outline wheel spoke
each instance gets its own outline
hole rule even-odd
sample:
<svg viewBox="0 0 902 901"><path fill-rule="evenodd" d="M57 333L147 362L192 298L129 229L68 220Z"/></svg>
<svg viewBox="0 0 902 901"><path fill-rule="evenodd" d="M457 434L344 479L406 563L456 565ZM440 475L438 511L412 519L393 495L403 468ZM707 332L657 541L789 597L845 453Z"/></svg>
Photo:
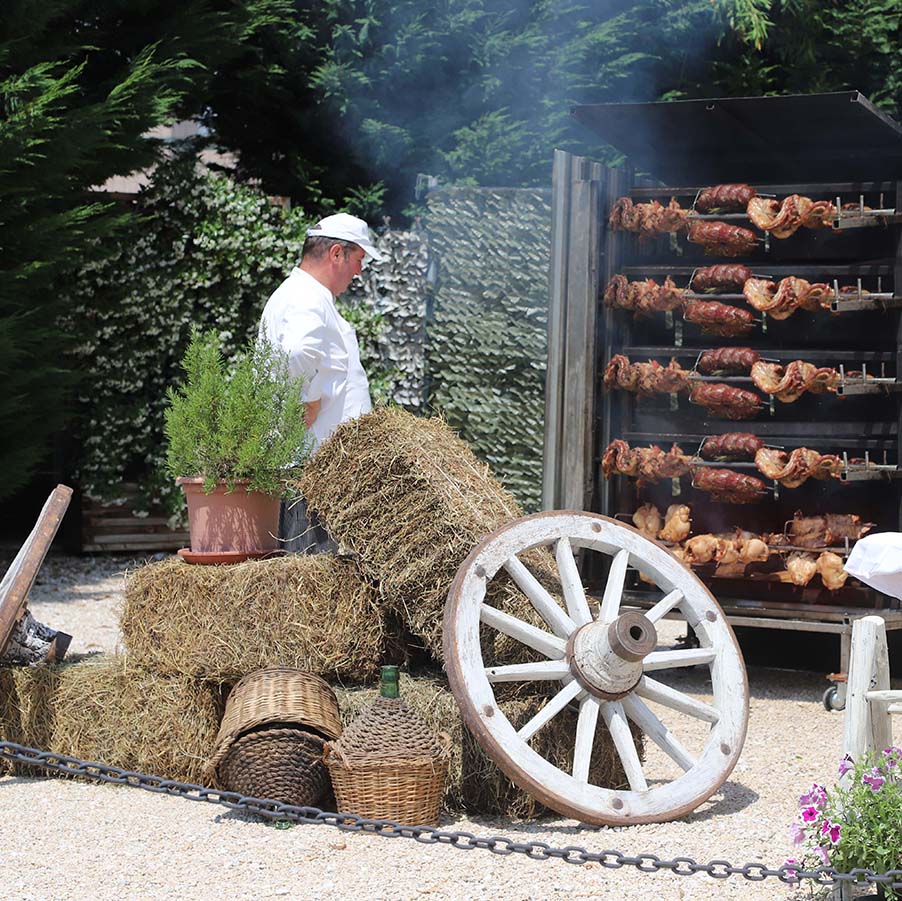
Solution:
<svg viewBox="0 0 902 901"><path fill-rule="evenodd" d="M546 703L539 712L517 731L517 735L524 741L528 741L572 700L584 690L577 681L573 680Z"/></svg>
<svg viewBox="0 0 902 901"><path fill-rule="evenodd" d="M681 602L684 598L682 591L675 589L669 593L648 610L645 615L653 624L662 618Z"/></svg>
<svg viewBox="0 0 902 901"><path fill-rule="evenodd" d="M560 680L570 675L570 669L566 661L545 661L536 663L513 664L500 666L486 667L485 672L490 683L514 681L539 681Z"/></svg>
<svg viewBox="0 0 902 901"><path fill-rule="evenodd" d="M629 561L629 553L628 549L622 549L613 557L604 592L598 619L603 623L612 622L617 616L619 611L626 571Z"/></svg>
<svg viewBox="0 0 902 901"><path fill-rule="evenodd" d="M528 598L538 613L558 636L566 639L577 627L576 623L566 614L557 602L517 557L512 556L504 563L504 567Z"/></svg>
<svg viewBox="0 0 902 901"><path fill-rule="evenodd" d="M483 603L480 609L480 619L488 625L552 659L560 659L565 656L566 642L562 639L493 607Z"/></svg>
<svg viewBox="0 0 902 901"><path fill-rule="evenodd" d="M587 601L584 587L575 560L569 539L565 536L557 541L556 558L568 614L579 626L591 621L592 617Z"/></svg>
<svg viewBox="0 0 902 901"><path fill-rule="evenodd" d="M634 721L645 734L650 738L685 771L692 769L697 761L672 734L651 710L639 699L634 696L627 696L622 703L627 716Z"/></svg>
<svg viewBox="0 0 902 901"><path fill-rule="evenodd" d="M597 699L588 694L580 703L580 710L577 723L572 775L578 781L588 783L591 758L600 705Z"/></svg>
<svg viewBox="0 0 902 901"><path fill-rule="evenodd" d="M602 715L607 725L627 777L631 790L636 791L646 791L648 787L632 734L622 704L618 701L611 701L603 704L601 708Z"/></svg>
<svg viewBox="0 0 902 901"><path fill-rule="evenodd" d="M712 648L698 648L696 649L660 651L654 651L645 657L643 663L643 670L647 672L664 669L678 668L710 663L716 658L716 651Z"/></svg>
<svg viewBox="0 0 902 901"><path fill-rule="evenodd" d="M646 699L713 724L719 722L720 714L714 707L693 698L656 680L643 676L640 680L635 690L636 694Z"/></svg>

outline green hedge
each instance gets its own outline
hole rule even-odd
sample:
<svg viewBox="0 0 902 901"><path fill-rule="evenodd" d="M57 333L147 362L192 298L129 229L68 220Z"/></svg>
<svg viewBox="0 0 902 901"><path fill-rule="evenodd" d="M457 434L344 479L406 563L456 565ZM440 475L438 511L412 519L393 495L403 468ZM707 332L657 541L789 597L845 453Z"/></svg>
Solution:
<svg viewBox="0 0 902 901"><path fill-rule="evenodd" d="M534 189L447 188L429 194L427 226L437 273L433 316L429 326L428 359L431 404L468 443L528 512L538 510L541 504L548 289L551 215L550 196Z"/></svg>

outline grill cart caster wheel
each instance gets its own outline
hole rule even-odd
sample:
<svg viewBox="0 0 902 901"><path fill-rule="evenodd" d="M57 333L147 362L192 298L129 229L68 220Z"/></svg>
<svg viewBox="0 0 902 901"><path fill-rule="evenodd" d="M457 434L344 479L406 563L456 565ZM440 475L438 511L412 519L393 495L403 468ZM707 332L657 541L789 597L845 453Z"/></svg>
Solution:
<svg viewBox="0 0 902 901"><path fill-rule="evenodd" d="M826 689L823 695L823 704L826 710L831 712L844 710L846 705L844 699L841 700L838 696L838 685L832 685Z"/></svg>
<svg viewBox="0 0 902 901"><path fill-rule="evenodd" d="M615 519L582 512L560 511L521 517L484 538L462 564L449 593L444 616L444 656L451 687L469 730L508 777L540 802L566 816L596 825L625 825L670 821L691 812L721 787L736 763L745 737L748 715L748 690L745 669L733 632L718 605L701 581L661 545ZM494 686L508 682L544 682L554 685L554 695L530 721L516 730L497 703ZM572 702L579 706L573 733L573 767L561 769L531 747L531 738ZM599 717L604 721L630 787L619 791L590 782L590 765ZM540 662L490 666L482 658L480 625L499 631L540 655ZM540 628L485 602L487 585L505 570L543 622ZM604 555L611 563L599 610L591 610L573 553L579 549ZM542 546L554 554L564 599L563 606L536 580L517 555ZM698 636L698 648L657 650L656 623L671 611L680 615ZM620 608L628 570L638 570L662 596L646 613ZM631 734L630 720L662 751L641 762ZM705 684L691 689L711 697L703 701L673 686L669 673L678 670Z"/></svg>

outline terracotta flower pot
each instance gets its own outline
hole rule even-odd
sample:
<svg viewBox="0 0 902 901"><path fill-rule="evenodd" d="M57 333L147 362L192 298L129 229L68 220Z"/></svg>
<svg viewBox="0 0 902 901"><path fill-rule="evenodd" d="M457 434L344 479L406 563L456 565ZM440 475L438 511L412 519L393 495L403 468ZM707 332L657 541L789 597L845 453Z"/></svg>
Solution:
<svg viewBox="0 0 902 901"><path fill-rule="evenodd" d="M188 509L191 551L204 553L225 552L250 553L277 550L280 503L279 498L246 490L246 483L238 483L233 492L228 492L225 483L218 484L210 494L203 491L203 479L199 477L179 477L175 483L181 486L186 498Z"/></svg>

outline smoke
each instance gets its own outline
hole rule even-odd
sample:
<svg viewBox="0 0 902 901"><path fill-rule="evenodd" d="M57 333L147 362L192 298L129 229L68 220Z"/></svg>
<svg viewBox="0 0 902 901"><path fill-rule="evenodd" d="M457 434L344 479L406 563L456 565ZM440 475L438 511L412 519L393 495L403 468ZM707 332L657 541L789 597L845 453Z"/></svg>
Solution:
<svg viewBox="0 0 902 901"><path fill-rule="evenodd" d="M722 27L710 0L692 2L605 0L551 2L547 0L447 0L437 6L429 0L401 2L351 0L331 26L328 63L320 78L339 117L344 148L372 179L387 183L390 208L411 200L417 173L428 172L448 181L492 185L548 185L553 150L556 146L610 160L614 152L580 129L569 113L576 103L650 100L695 94Z"/></svg>

